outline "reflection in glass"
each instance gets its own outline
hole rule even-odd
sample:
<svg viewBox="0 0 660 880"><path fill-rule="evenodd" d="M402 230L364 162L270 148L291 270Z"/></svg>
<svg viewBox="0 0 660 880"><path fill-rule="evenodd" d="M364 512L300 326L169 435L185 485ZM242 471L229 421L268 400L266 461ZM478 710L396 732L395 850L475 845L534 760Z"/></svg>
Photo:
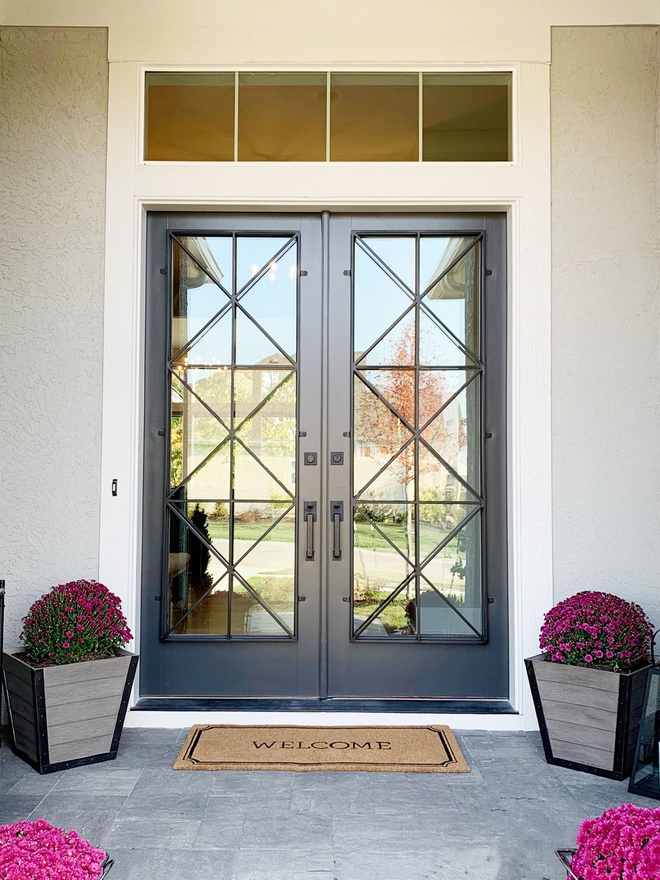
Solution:
<svg viewBox="0 0 660 880"><path fill-rule="evenodd" d="M177 276L173 292L173 323L184 346L171 364L171 421L170 454L171 486L168 502L170 528L169 629L175 634L290 637L294 629L296 448L297 444L296 342L297 332L297 239L247 236L237 238L238 266L224 240L186 238L186 244L195 244L198 261L184 255L203 282L196 287ZM260 324L286 348L286 354L269 340ZM243 286L237 295L233 278L238 274ZM229 287L224 293L210 276ZM277 253L288 246L286 253L276 260ZM189 338L201 332L191 346Z"/></svg>
<svg viewBox="0 0 660 880"><path fill-rule="evenodd" d="M419 153L419 130L418 125L419 103L417 74L332 73L331 78L330 107L330 161L417 161Z"/></svg>
<svg viewBox="0 0 660 880"><path fill-rule="evenodd" d="M452 468L465 483L472 488L477 495L481 495L481 483L480 378L478 374L471 383L453 399L429 425L423 430L421 435L426 444ZM424 456L425 463L424 468L429 474L437 475L425 481L420 475L420 491L430 491L443 492L447 480L441 469L433 466L433 454L420 446L420 457ZM440 495L437 499L426 500L443 500L444 496Z"/></svg>
<svg viewBox="0 0 660 880"><path fill-rule="evenodd" d="M173 276L172 356L176 355L207 323L223 309L229 307L229 300L227 296L205 271L193 260L175 240L173 247Z"/></svg>
<svg viewBox="0 0 660 880"><path fill-rule="evenodd" d="M481 528L481 514L476 514L457 534L423 569L422 574L420 602L420 633L430 635L441 635L450 634L474 636L471 626L479 633L483 630L482 615ZM424 594L438 591L459 611L460 616L439 597Z"/></svg>
<svg viewBox="0 0 660 880"><path fill-rule="evenodd" d="M239 75L238 124L239 138L238 161L326 161L326 73L248 73Z"/></svg>
<svg viewBox="0 0 660 880"><path fill-rule="evenodd" d="M181 483L210 455L227 436L228 429L188 389L176 376L172 374L171 399L171 452L170 485L175 486Z"/></svg>
<svg viewBox="0 0 660 880"><path fill-rule="evenodd" d="M377 266L356 240L354 290L354 346L353 437L354 449L353 492L355 501L353 593L357 638L384 635L480 637L482 583L479 527L481 512L481 365L478 359L481 255L476 237L420 236L396 239L371 237L367 240L386 267ZM466 624L432 588L439 588L466 608ZM387 268L410 286L414 301L387 273ZM371 614L376 615L373 623L360 630ZM415 281L418 265L422 289ZM382 307L380 295L388 283Z"/></svg>
<svg viewBox="0 0 660 880"><path fill-rule="evenodd" d="M456 256L463 251L464 239L444 239L451 244L440 258L438 263L428 276L430 287L423 300L426 309L478 358L480 351L479 279L480 254L479 256L480 242L475 243L447 272L443 264L447 260L447 266L451 265ZM437 239L422 239L420 246L420 261L424 252L427 260L430 256L425 250L426 243L441 241Z"/></svg>
<svg viewBox="0 0 660 880"><path fill-rule="evenodd" d="M398 284L394 281L358 246L355 250L354 269L354 350L356 361L389 329L412 304L411 299ZM381 363L370 354L367 358L368 362L377 364Z"/></svg>
<svg viewBox="0 0 660 880"><path fill-rule="evenodd" d="M232 284L231 274L233 246L232 236L226 235L220 235L204 237L196 236L180 236L176 237L192 257L218 285L222 286L226 293L230 293Z"/></svg>
<svg viewBox="0 0 660 880"><path fill-rule="evenodd" d="M234 156L234 73L146 73L145 144L145 159L151 161L232 161Z"/></svg>
<svg viewBox="0 0 660 880"><path fill-rule="evenodd" d="M297 249L295 245L286 251L287 261L284 267L277 269L276 257L291 240L291 236L253 236L239 235L236 239L236 290L240 294L247 285L263 271L267 269L269 273L277 272L281 275L284 268L288 271L291 264L297 265Z"/></svg>
<svg viewBox="0 0 660 880"><path fill-rule="evenodd" d="M416 264L415 257L416 239L412 236L399 236L395 237L383 236L366 236L359 238L360 242L374 252L375 256L414 294L416 287Z"/></svg>
<svg viewBox="0 0 660 880"><path fill-rule="evenodd" d="M511 73L430 74L426 72L423 76L423 161L507 161L511 159L510 142L510 105Z"/></svg>

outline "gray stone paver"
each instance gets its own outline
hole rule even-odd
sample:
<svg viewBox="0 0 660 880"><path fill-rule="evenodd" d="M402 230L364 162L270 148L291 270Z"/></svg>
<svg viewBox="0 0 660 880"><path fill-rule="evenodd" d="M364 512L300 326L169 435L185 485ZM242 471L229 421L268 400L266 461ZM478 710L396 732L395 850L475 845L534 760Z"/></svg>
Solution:
<svg viewBox="0 0 660 880"><path fill-rule="evenodd" d="M6 740L0 750L0 823L42 817L54 823L79 830L95 844L107 848L116 861L111 880L333 880L564 880L553 850L572 844L580 821L626 801L657 808L660 803L628 795L627 782L619 783L546 765L537 734L458 732L459 741L473 772L463 775L389 773L177 772L170 769L187 730L126 730L117 761L41 777L13 755Z"/></svg>

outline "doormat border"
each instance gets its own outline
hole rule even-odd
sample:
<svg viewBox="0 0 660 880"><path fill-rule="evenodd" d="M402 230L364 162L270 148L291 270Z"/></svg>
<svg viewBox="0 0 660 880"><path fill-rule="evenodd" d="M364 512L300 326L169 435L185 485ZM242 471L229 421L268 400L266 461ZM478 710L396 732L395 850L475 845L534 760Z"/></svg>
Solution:
<svg viewBox="0 0 660 880"><path fill-rule="evenodd" d="M463 755L452 730L446 725L420 725L416 726L366 725L319 726L309 725L261 725L208 724L192 726L173 766L173 770L192 770L203 771L236 770L276 771L287 770L294 772L323 771L399 772L422 773L469 773L470 769ZM435 764L407 763L403 762L374 764L347 762L321 763L271 762L267 763L220 761L201 761L192 755L205 731L216 729L246 730L269 730L274 732L283 730L328 731L354 731L358 730L381 731L416 731L429 730L437 733L448 759Z"/></svg>

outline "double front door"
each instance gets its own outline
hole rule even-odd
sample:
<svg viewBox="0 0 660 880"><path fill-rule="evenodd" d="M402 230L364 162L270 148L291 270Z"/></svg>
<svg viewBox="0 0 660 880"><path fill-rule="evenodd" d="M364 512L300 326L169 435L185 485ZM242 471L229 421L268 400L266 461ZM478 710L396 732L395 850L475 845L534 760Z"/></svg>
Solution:
<svg viewBox="0 0 660 880"><path fill-rule="evenodd" d="M505 436L506 338L505 221L501 215L151 215L148 222L145 380L142 654L141 696L309 699L504 699L508 696Z"/></svg>

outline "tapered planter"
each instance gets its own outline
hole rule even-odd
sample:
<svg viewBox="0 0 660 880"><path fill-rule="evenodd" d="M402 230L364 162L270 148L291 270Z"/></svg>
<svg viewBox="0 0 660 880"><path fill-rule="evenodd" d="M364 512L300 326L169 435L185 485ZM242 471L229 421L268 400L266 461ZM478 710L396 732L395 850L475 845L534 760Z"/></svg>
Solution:
<svg viewBox="0 0 660 880"><path fill-rule="evenodd" d="M77 766L111 760L116 757L138 659L137 655L122 650L118 657L36 669L21 660L21 651L4 652L3 676L15 752L42 774Z"/></svg>
<svg viewBox="0 0 660 880"><path fill-rule="evenodd" d="M525 661L547 762L617 780L627 779L631 772L645 689L647 666L630 673L620 673L550 662L543 653Z"/></svg>

